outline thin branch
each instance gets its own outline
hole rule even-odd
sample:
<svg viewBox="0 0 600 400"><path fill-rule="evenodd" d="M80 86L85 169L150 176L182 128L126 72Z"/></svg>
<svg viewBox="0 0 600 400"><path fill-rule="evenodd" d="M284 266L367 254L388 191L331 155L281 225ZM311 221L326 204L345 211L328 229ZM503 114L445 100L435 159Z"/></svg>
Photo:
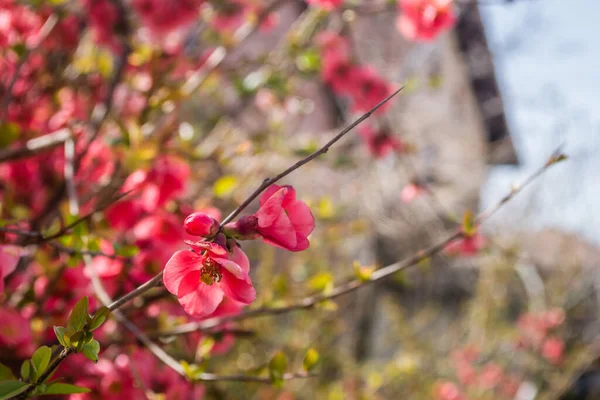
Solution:
<svg viewBox="0 0 600 400"><path fill-rule="evenodd" d="M345 128L322 147L308 156L294 164L284 171L272 178L265 179L261 185L238 207L222 221L221 225L224 225L232 220L238 215L255 199L268 187L319 156L328 152L329 148L343 137L354 128L362 122L367 119L384 104L385 104L405 88L402 86L380 102L370 110Z"/></svg>
<svg viewBox="0 0 600 400"><path fill-rule="evenodd" d="M73 135L68 129L64 128L51 133L28 140L24 146L17 148L0 150L0 163L3 162L15 160L32 156L45 151L50 150L64 143L68 139Z"/></svg>
<svg viewBox="0 0 600 400"><path fill-rule="evenodd" d="M58 367L74 350L70 348L63 348L59 355L54 360L47 368L44 373L40 376L36 382L31 385L28 389L19 395L13 398L18 399L26 399L36 388L40 384L46 381L51 375Z"/></svg>
<svg viewBox="0 0 600 400"><path fill-rule="evenodd" d="M361 287L377 282L405 269L414 266L440 252L451 242L464 236L463 232L459 230L424 250L420 251L404 260L387 266L373 272L368 280L363 281L355 279L342 284L334 288L326 294L320 294L308 297L290 305L281 307L266 307L248 311L235 315L210 318L203 321L184 324L170 330L162 332L164 336L178 335L217 327L227 322L238 321L261 316L282 314L297 310L308 309L313 307L320 303L331 300L354 291ZM565 158L561 153L555 153L546 164L533 174L520 185L512 188L509 194L502 198L498 203L479 215L475 220L478 225L489 219L505 204L513 198L542 174L551 166Z"/></svg>

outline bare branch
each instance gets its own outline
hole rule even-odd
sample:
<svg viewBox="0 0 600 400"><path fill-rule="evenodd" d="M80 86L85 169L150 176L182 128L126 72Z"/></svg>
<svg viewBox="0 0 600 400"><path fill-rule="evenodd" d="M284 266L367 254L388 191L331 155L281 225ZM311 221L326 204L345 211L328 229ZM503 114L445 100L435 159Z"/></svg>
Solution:
<svg viewBox="0 0 600 400"><path fill-rule="evenodd" d="M331 300L354 291L361 287L377 282L399 272L414 266L440 252L451 242L463 236L463 232L459 230L424 250L420 251L404 260L387 266L373 272L369 280L363 281L354 279L335 287L326 294L320 294L308 297L290 305L281 307L267 307L248 311L235 315L210 318L203 321L184 324L162 334L166 336L178 335L196 331L209 329L217 327L227 322L236 321L262 316L282 314L297 310L308 309L320 303ZM480 224L487 220L504 205L553 165L564 158L564 156L554 154L549 161L527 179L519 186L513 187L509 194L502 198L498 203L482 213L476 219L476 223Z"/></svg>
<svg viewBox="0 0 600 400"><path fill-rule="evenodd" d="M224 225L232 220L238 215L255 199L268 187L319 156L328 152L329 148L362 122L367 119L384 104L385 104L405 88L402 86L380 102L370 110L345 128L322 147L296 163L284 171L272 178L265 179L261 185L238 207L222 221L221 225Z"/></svg>

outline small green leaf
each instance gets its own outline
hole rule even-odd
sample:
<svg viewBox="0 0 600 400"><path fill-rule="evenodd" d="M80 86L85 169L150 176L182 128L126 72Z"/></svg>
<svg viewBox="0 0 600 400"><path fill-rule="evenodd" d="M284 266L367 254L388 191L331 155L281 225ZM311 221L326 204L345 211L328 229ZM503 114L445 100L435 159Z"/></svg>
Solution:
<svg viewBox="0 0 600 400"><path fill-rule="evenodd" d="M0 381L12 380L16 379L11 369L4 365L0 363Z"/></svg>
<svg viewBox="0 0 600 400"><path fill-rule="evenodd" d="M115 244L113 247L115 251L116 255L124 257L133 257L139 253L139 249L137 246L131 245L119 245Z"/></svg>
<svg viewBox="0 0 600 400"><path fill-rule="evenodd" d="M10 122L0 123L0 148L4 148L10 145L19 137L20 133L20 126L14 123Z"/></svg>
<svg viewBox="0 0 600 400"><path fill-rule="evenodd" d="M39 375L43 374L47 367L49 363L51 356L52 350L47 346L42 346L37 349L33 355L31 360L33 365L38 373Z"/></svg>
<svg viewBox="0 0 600 400"><path fill-rule="evenodd" d="M46 390L42 395L63 395L79 393L89 393L90 389L83 387L65 383L55 382L48 385Z"/></svg>
<svg viewBox="0 0 600 400"><path fill-rule="evenodd" d="M237 188L238 184L237 178L231 175L227 175L220 178L216 181L213 187L213 191L216 197L223 198L229 197L233 192Z"/></svg>
<svg viewBox="0 0 600 400"><path fill-rule="evenodd" d="M96 340L92 340L91 342L87 343L82 347L82 351L81 351L84 356L90 360L96 363L98 360L98 356L100 349L100 345L98 341Z"/></svg>
<svg viewBox="0 0 600 400"><path fill-rule="evenodd" d="M107 307L103 306L97 310L92 319L92 320L89 325L89 331L93 331L99 328L105 321L110 313L110 311Z"/></svg>
<svg viewBox="0 0 600 400"><path fill-rule="evenodd" d="M318 362L320 357L318 351L313 348L309 348L306 353L303 362L303 369L308 372L312 370L316 365Z"/></svg>
<svg viewBox="0 0 600 400"><path fill-rule="evenodd" d="M215 339L207 336L199 341L196 351L196 358L197 360L201 360L206 358L210 356L211 351L213 348L215 344Z"/></svg>
<svg viewBox="0 0 600 400"><path fill-rule="evenodd" d="M288 365L288 360L286 355L282 351L278 351L273 357L270 361L268 366L269 370L269 375L272 381L275 386L280 387L283 385L283 377Z"/></svg>
<svg viewBox="0 0 600 400"><path fill-rule="evenodd" d="M26 391L30 385L27 383L15 380L4 381L0 382L0 400L4 400L18 395Z"/></svg>
<svg viewBox="0 0 600 400"><path fill-rule="evenodd" d="M322 272L317 274L310 279L308 283L310 288L313 290L321 292L329 288L333 285L333 275L327 272Z"/></svg>
<svg viewBox="0 0 600 400"><path fill-rule="evenodd" d="M29 360L25 360L22 364L21 366L20 373L22 379L27 380L28 380L30 376L31 366Z"/></svg>
<svg viewBox="0 0 600 400"><path fill-rule="evenodd" d="M64 327L58 326L54 326L54 331L57 338L61 345L66 348L70 347L70 342L66 334L66 330Z"/></svg>
<svg viewBox="0 0 600 400"><path fill-rule="evenodd" d="M477 229L475 225L474 215L471 211L467 210L464 214L463 216L462 227L462 231L466 236L470 237L474 235L476 233Z"/></svg>
<svg viewBox="0 0 600 400"><path fill-rule="evenodd" d="M86 318L88 315L88 297L83 297L74 307L69 317L67 326L67 330L74 332L81 330L84 326L86 322Z"/></svg>
<svg viewBox="0 0 600 400"><path fill-rule="evenodd" d="M84 331L77 331L69 337L69 339L72 345L75 346L76 346L83 340L85 333Z"/></svg>

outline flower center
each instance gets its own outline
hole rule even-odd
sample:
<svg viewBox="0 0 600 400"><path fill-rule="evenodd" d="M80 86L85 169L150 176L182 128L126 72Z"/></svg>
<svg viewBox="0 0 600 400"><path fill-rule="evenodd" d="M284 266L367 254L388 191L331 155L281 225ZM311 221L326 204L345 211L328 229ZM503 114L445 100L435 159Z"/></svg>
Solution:
<svg viewBox="0 0 600 400"><path fill-rule="evenodd" d="M203 263L203 267L200 271L200 281L208 285L212 285L215 282L220 282L222 275L219 270L218 265L212 259L207 257Z"/></svg>

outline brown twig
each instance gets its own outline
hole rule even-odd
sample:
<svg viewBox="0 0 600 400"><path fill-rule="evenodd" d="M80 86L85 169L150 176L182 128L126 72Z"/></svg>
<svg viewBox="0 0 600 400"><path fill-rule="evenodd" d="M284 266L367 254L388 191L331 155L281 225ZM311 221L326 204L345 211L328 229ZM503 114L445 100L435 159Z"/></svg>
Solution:
<svg viewBox="0 0 600 400"><path fill-rule="evenodd" d="M222 221L221 225L224 225L232 220L238 215L269 186L277 182L294 171L316 158L328 152L329 148L343 137L354 128L362 122L367 119L384 104L386 103L403 90L404 86L402 86L380 102L374 107L345 128L322 147L308 156L294 164L279 174L272 178L266 178L263 182L247 199Z"/></svg>
<svg viewBox="0 0 600 400"><path fill-rule="evenodd" d="M235 315L211 318L203 321L184 324L162 333L166 336L176 335L214 328L227 322L238 321L261 316L282 314L297 310L311 308L320 303L331 300L354 291L361 287L377 282L405 269L417 265L422 261L440 252L451 242L463 236L462 229L457 231L426 249L418 252L405 260L387 266L373 272L368 280L361 280L355 279L335 287L327 293L310 296L290 305L281 307L266 307L248 311ZM558 152L551 156L548 162L533 174L520 185L512 188L510 192L495 205L482 213L476 219L476 224L481 224L495 214L500 208L557 162L562 160L566 157Z"/></svg>
<svg viewBox="0 0 600 400"><path fill-rule="evenodd" d="M28 140L24 146L16 148L0 150L0 163L19 159L29 157L54 148L61 145L73 135L69 130L65 128L51 133Z"/></svg>

